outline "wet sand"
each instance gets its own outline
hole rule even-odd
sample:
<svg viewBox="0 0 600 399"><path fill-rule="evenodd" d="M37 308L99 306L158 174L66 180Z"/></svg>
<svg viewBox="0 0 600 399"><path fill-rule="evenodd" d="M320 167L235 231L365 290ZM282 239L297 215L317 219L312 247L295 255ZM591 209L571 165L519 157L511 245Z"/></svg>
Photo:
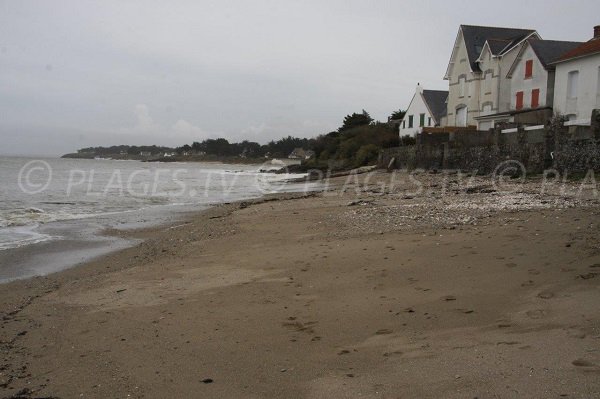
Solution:
<svg viewBox="0 0 600 399"><path fill-rule="evenodd" d="M527 187L504 194L476 181L474 190L453 187L440 194L440 176L424 176L426 186L437 190L408 194L400 183L395 189L381 189L376 180L390 177L380 173L366 185L339 179L334 192L293 199L298 193L274 200L225 205L191 216L183 223L122 234L145 242L57 274L0 285L2 358L0 385L1 397L264 398L496 398L600 397L600 241L600 208L596 199L580 201L555 193L539 195Z"/></svg>

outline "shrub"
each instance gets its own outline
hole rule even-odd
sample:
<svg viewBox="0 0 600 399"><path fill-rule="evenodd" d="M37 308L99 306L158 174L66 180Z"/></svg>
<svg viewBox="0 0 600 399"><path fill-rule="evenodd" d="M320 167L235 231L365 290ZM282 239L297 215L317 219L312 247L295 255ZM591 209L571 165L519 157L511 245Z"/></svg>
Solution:
<svg viewBox="0 0 600 399"><path fill-rule="evenodd" d="M375 163L377 160L380 148L373 144L368 144L360 147L356 154L355 159L355 167L358 167L366 165Z"/></svg>

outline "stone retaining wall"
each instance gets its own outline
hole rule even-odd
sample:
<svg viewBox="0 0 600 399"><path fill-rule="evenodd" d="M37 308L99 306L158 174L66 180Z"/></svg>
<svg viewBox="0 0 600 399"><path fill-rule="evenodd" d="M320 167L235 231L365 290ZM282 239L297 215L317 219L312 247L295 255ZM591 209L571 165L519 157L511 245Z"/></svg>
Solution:
<svg viewBox="0 0 600 399"><path fill-rule="evenodd" d="M594 110L590 127L565 127L560 123L548 124L542 129L525 131L522 127L512 133L501 133L499 129L487 131L476 131L449 133L424 133L417 136L417 145L400 147L383 150L380 155L378 165L383 168L416 169L457 169L484 174L492 173L498 165L505 161L514 160L521 162L525 167L528 174L542 173L546 169L553 168L562 173L584 173L591 169L600 172L600 110Z"/></svg>

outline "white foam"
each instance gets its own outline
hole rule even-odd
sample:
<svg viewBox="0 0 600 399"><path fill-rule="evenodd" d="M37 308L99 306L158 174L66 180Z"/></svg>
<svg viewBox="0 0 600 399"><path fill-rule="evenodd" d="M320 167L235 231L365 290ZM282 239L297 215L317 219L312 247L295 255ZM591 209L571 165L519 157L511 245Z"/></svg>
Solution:
<svg viewBox="0 0 600 399"><path fill-rule="evenodd" d="M39 226L35 225L31 225L27 226L17 226L0 229L0 251L24 246L52 240L61 238L58 237L40 233L34 230Z"/></svg>

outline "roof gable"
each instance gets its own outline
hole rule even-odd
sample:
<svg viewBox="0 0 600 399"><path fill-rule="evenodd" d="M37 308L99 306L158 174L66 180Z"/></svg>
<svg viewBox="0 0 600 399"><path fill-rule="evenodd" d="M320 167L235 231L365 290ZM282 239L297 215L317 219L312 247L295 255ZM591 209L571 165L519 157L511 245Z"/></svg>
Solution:
<svg viewBox="0 0 600 399"><path fill-rule="evenodd" d="M462 32L462 29L459 28L455 41L451 55L444 78L445 80L449 79L452 72L453 67L456 62L456 55L460 46L462 42L464 46L464 40Z"/></svg>
<svg viewBox="0 0 600 399"><path fill-rule="evenodd" d="M523 55L530 46L545 70L553 69L551 64L567 52L577 47L581 42L558 41L552 40L548 40L528 39L521 49L515 60L511 66L507 74L507 77L511 77L517 65L522 59Z"/></svg>
<svg viewBox="0 0 600 399"><path fill-rule="evenodd" d="M406 109L405 113L403 117L400 121L401 122L403 122L408 116L408 111L410 110L413 103L418 93L419 92L416 92L411 99L411 100L407 108Z"/></svg>
<svg viewBox="0 0 600 399"><path fill-rule="evenodd" d="M495 55L501 54L515 45L524 40L529 36L537 32L531 29L506 28L498 27L475 26L471 25L461 25L460 29L463 37L467 52L470 65L472 71L479 71L477 63L478 58L487 42L491 52Z"/></svg>

